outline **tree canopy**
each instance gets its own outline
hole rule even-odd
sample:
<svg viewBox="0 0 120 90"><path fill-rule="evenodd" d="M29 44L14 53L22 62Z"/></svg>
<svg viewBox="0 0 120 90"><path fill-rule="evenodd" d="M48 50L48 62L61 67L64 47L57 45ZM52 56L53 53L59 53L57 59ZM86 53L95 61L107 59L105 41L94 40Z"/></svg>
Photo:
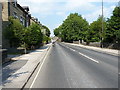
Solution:
<svg viewBox="0 0 120 90"><path fill-rule="evenodd" d="M15 47L19 46L21 42L22 35L23 31L22 31L24 27L19 21L18 19L14 19L13 17L9 17L9 23L7 27L6 28L5 33L4 33L6 38L9 39L10 45L12 48L14 46Z"/></svg>
<svg viewBox="0 0 120 90"><path fill-rule="evenodd" d="M116 43L116 41L120 41L120 5L119 5L115 7L113 11L113 15L109 18L106 21L105 17L99 16L97 20L92 22L89 26L89 24L82 16L77 13L72 13L63 21L62 26L61 24L58 28L54 29L54 33L56 37L57 36L60 37L63 41L68 42L76 41L81 40L82 42L82 40L88 43L93 42L111 43Z"/></svg>
<svg viewBox="0 0 120 90"><path fill-rule="evenodd" d="M116 6L114 10L113 9L113 14L107 21L107 25L106 36L105 41L108 42L115 42L120 40L120 6Z"/></svg>
<svg viewBox="0 0 120 90"><path fill-rule="evenodd" d="M73 13L75 14L71 13L67 18L67 19L64 20L66 21L63 21L62 25L55 29L54 31L55 35L61 37L63 41L72 42L72 41L81 40L85 38L85 33L83 31L88 29L89 25L87 21L84 19L83 18L80 14L79 16L78 13Z"/></svg>
<svg viewBox="0 0 120 90"><path fill-rule="evenodd" d="M50 34L50 30L45 26L44 27L46 30L46 36L45 36L42 34L40 25L36 23L32 23L29 27L24 27L20 22L18 19L14 19L13 17L9 17L9 24L6 29L5 31L7 32L4 33L6 38L8 39L10 43L10 47L17 47L22 46L26 48L28 48L32 46L39 46L41 45L43 41L47 41L51 39L49 38Z"/></svg>

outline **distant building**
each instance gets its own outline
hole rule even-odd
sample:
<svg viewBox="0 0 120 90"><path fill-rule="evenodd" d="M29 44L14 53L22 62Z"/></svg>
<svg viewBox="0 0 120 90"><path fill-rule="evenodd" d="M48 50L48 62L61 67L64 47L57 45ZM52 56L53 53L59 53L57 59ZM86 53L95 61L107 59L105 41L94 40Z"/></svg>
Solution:
<svg viewBox="0 0 120 90"><path fill-rule="evenodd" d="M41 26L43 25L41 24L40 21L37 20L39 19L32 17L30 19L30 24L35 23Z"/></svg>

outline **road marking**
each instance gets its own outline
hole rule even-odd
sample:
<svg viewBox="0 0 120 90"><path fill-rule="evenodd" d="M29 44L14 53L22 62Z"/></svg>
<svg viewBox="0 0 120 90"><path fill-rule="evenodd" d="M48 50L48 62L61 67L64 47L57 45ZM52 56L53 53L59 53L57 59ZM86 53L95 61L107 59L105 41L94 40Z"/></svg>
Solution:
<svg viewBox="0 0 120 90"><path fill-rule="evenodd" d="M32 88L40 72L44 63L46 58L47 58L49 52L47 52L47 55L46 53L44 60L43 58L43 62L42 62L40 67L32 83L30 87L31 88ZM50 51L50 50L49 49L49 51Z"/></svg>
<svg viewBox="0 0 120 90"><path fill-rule="evenodd" d="M97 63L98 63L100 62L86 55L79 52L79 54L91 60L92 61L93 61ZM73 49L69 47L66 47L75 52L76 50Z"/></svg>
<svg viewBox="0 0 120 90"><path fill-rule="evenodd" d="M74 49L70 48L70 50L75 51Z"/></svg>
<svg viewBox="0 0 120 90"><path fill-rule="evenodd" d="M87 56L79 52L79 54L93 61L97 63L98 63L100 62Z"/></svg>

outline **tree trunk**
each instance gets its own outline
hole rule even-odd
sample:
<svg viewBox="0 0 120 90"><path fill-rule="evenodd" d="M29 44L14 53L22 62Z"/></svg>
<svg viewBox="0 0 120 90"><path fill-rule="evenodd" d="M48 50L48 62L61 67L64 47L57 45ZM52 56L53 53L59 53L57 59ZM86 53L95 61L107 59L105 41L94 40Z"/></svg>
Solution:
<svg viewBox="0 0 120 90"><path fill-rule="evenodd" d="M89 45L91 43L87 41L86 44L87 45Z"/></svg>
<svg viewBox="0 0 120 90"><path fill-rule="evenodd" d="M80 40L80 43L82 43L82 40Z"/></svg>

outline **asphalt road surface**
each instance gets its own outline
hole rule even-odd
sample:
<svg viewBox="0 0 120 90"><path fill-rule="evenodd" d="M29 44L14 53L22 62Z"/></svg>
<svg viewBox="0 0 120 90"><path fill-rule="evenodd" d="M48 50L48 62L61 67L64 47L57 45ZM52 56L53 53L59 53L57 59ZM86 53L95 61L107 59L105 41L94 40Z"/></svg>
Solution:
<svg viewBox="0 0 120 90"><path fill-rule="evenodd" d="M43 62L44 62L42 66L39 66L34 74L31 79L26 86L26 87L35 88L118 88L118 57L116 56L111 55L87 49L81 48L82 47L73 46L61 43L55 43L55 46L51 48L51 51L50 51L48 56L47 57Z"/></svg>

